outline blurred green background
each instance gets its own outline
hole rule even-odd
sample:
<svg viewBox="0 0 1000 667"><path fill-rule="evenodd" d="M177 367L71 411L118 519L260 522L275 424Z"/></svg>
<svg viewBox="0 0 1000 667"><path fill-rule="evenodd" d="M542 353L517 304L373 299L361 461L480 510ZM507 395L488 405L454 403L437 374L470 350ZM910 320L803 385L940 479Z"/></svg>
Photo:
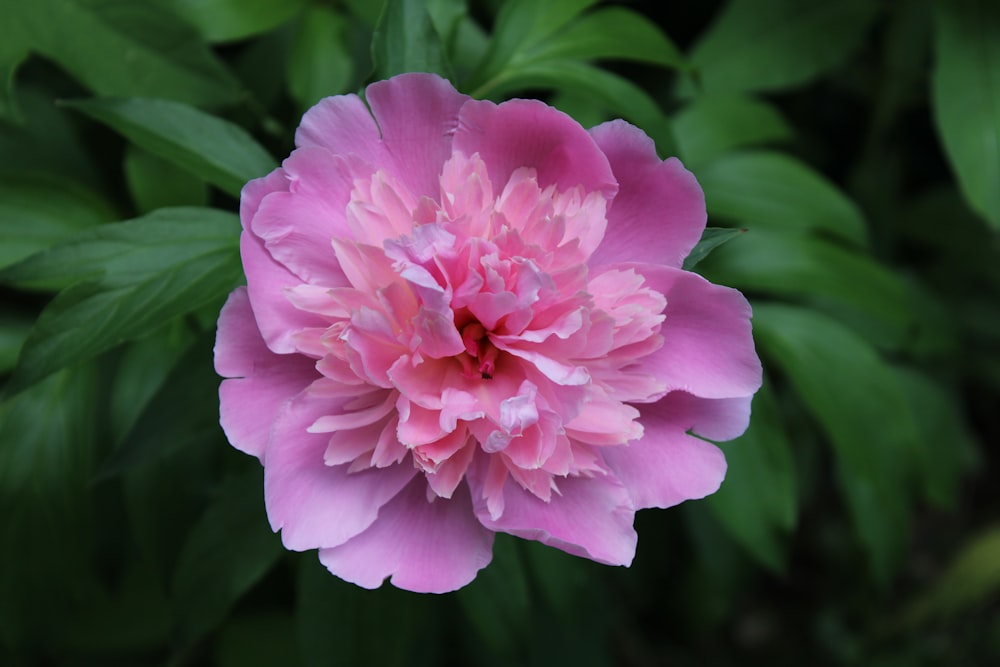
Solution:
<svg viewBox="0 0 1000 667"><path fill-rule="evenodd" d="M595 2L584 0L238 0L0 0L0 371L7 382L0 405L0 665L628 665L1000 665L1000 496L990 474L997 470L1000 412L1000 4L991 0L772 0ZM258 462L229 448L219 427L211 356L215 319L225 295L242 280L237 244L239 188L289 153L300 114L323 96L358 91L370 80L416 70L440 72L476 98L541 97L587 125L622 116L651 134L662 156L679 155L706 189L711 227L739 230L694 269L749 295L766 376L747 435L723 446L731 466L722 490L707 500L638 514L639 552L631 569L609 568L500 534L493 563L468 588L442 597L357 589L326 574L313 553L287 553L266 525Z"/></svg>

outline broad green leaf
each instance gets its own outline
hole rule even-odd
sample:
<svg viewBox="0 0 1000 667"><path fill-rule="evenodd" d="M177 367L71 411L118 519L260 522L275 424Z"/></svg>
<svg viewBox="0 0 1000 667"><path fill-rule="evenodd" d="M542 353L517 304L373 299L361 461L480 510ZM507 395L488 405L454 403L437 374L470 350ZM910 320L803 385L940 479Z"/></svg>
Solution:
<svg viewBox="0 0 1000 667"><path fill-rule="evenodd" d="M996 229L1000 229L1000 5L992 0L954 0L939 3L935 24L935 49L936 59L933 79L932 100L938 132L964 195L972 207Z"/></svg>
<svg viewBox="0 0 1000 667"><path fill-rule="evenodd" d="M864 219L858 207L820 174L796 159L780 153L764 151L746 151L726 155L700 168L697 175L705 192L709 215L728 219L753 229L768 228L784 233L820 232L862 246L867 245L867 232Z"/></svg>
<svg viewBox="0 0 1000 667"><path fill-rule="evenodd" d="M71 241L28 259L0 273L0 282L33 285L50 285L56 282L73 283L59 294L44 308L23 348L7 391L19 391L65 365L88 359L127 340L142 337L172 319L222 297L242 280L237 243L239 226L235 215L211 209L163 209L143 218L101 226Z"/></svg>
<svg viewBox="0 0 1000 667"><path fill-rule="evenodd" d="M720 490L707 499L708 506L728 533L741 544L764 566L775 572L782 572L787 560L784 540L794 527L797 519L796 473L791 452L791 446L782 423L782 416L768 384L754 397L752 418L747 432L736 440L719 445L725 453L728 464L726 478Z"/></svg>
<svg viewBox="0 0 1000 667"><path fill-rule="evenodd" d="M222 441L218 410L218 391L219 379L212 368L213 334L202 334L195 342L188 342L189 336L182 336L169 348L159 336L153 340L161 343L161 353L166 359L154 363L150 371L151 376L146 386L139 388L140 393L135 396L142 409L118 447L108 459L102 462L95 476L95 481L101 481L130 469L157 461L184 447L209 444ZM125 363L136 360L134 355L121 360ZM125 377L117 380L128 379L130 374L125 371ZM120 391L116 385L114 396Z"/></svg>
<svg viewBox="0 0 1000 667"><path fill-rule="evenodd" d="M687 65L677 48L658 26L637 12L624 7L604 7L582 15L561 30L542 41L519 57L516 62L573 59L591 60L600 59L619 59L643 62L670 68L685 69Z"/></svg>
<svg viewBox="0 0 1000 667"><path fill-rule="evenodd" d="M27 315L4 310L0 312L0 374L5 374L14 368L21 348L29 333L33 323L33 318Z"/></svg>
<svg viewBox="0 0 1000 667"><path fill-rule="evenodd" d="M532 604L527 573L514 537L501 533L496 535L493 550L493 559L488 567L479 572L475 580L456 594L466 617L493 655L516 656L518 647L531 637L530 623Z"/></svg>
<svg viewBox="0 0 1000 667"><path fill-rule="evenodd" d="M703 165L734 149L789 140L793 135L793 131L777 109L765 101L742 95L705 95L694 99L673 117L674 129L681 156L687 166Z"/></svg>
<svg viewBox="0 0 1000 667"><path fill-rule="evenodd" d="M671 123L653 98L641 88L627 79L589 64L577 61L549 61L530 64L505 74L494 82L495 87L491 94L498 96L514 91L535 88L550 88L559 91L588 94L598 100L617 115L639 126L654 140L658 153L662 156L676 155L676 148Z"/></svg>
<svg viewBox="0 0 1000 667"><path fill-rule="evenodd" d="M116 217L111 206L85 188L74 184L64 177L42 173L1 170L0 175L0 269L64 240L83 230Z"/></svg>
<svg viewBox="0 0 1000 667"><path fill-rule="evenodd" d="M845 62L862 43L879 11L879 3L868 0L730 0L688 56L697 73L695 88L708 93L733 93L751 91L778 90L805 83ZM691 85L684 90L691 93Z"/></svg>
<svg viewBox="0 0 1000 667"><path fill-rule="evenodd" d="M702 268L712 281L749 291L765 293L836 308L836 314L845 319L872 341L890 348L899 348L909 342L915 323L909 305L908 287L897 275L860 252L825 239L784 233L767 229L753 229L735 245L718 250Z"/></svg>
<svg viewBox="0 0 1000 667"><path fill-rule="evenodd" d="M0 28L0 119L18 123L23 122L23 113L15 97L14 90L15 77L17 70L29 55L30 43L26 40L23 32L10 22L6 21Z"/></svg>
<svg viewBox="0 0 1000 667"><path fill-rule="evenodd" d="M7 3L4 20L24 32L24 39L30 43L31 49L55 61L89 89L102 96L117 97L154 95L198 105L214 107L235 102L239 95L239 85L222 63L206 46L196 31L166 9L153 2L123 2L115 0L34 0L30 2Z"/></svg>
<svg viewBox="0 0 1000 667"><path fill-rule="evenodd" d="M187 170L237 198L246 181L266 175L277 166L273 158L242 127L179 102L157 99L132 98L128 99L101 99L73 101L65 104L116 130L136 145Z"/></svg>
<svg viewBox="0 0 1000 667"><path fill-rule="evenodd" d="M300 667L294 616L282 607L272 606L266 610L232 615L221 628L216 645L216 661L212 663L219 667Z"/></svg>
<svg viewBox="0 0 1000 667"><path fill-rule="evenodd" d="M918 464L919 481L925 499L936 506L953 510L957 502L963 473L967 471L975 458L975 445L969 426L966 422L962 402L943 384L911 368L897 367L895 371L908 399L921 436L915 443L914 456Z"/></svg>
<svg viewBox="0 0 1000 667"><path fill-rule="evenodd" d="M348 47L347 38L350 25L343 15L327 7L315 6L308 9L304 14L291 44L286 68L289 93L304 111L324 97L345 92L351 80L353 65L353 59Z"/></svg>
<svg viewBox="0 0 1000 667"><path fill-rule="evenodd" d="M257 465L244 473L227 476L219 486L216 495L192 530L180 555L173 580L171 597L174 605L176 634L181 646L187 646L217 627L225 618L235 603L255 585L275 564L282 551L280 540L268 527L263 501L263 473Z"/></svg>
<svg viewBox="0 0 1000 667"><path fill-rule="evenodd" d="M110 413L112 436L116 446L120 446L126 436L132 432L137 420L147 412L147 407L161 389L177 364L195 342L196 334L185 320L177 319L148 336L126 344L119 358L108 401ZM113 456L118 457L122 456L120 447ZM159 405L168 410L174 407ZM151 410L155 413L155 405Z"/></svg>
<svg viewBox="0 0 1000 667"><path fill-rule="evenodd" d="M832 446L840 487L851 513L859 539L867 552L872 573L879 584L887 584L904 552L909 528L908 482L914 467L912 451L919 434L898 377L866 341L833 319L809 309L757 302L754 306L754 331L763 356L784 373L802 401L818 422Z"/></svg>
<svg viewBox="0 0 1000 667"><path fill-rule="evenodd" d="M446 664L441 649L450 649L465 638L455 635L455 625L447 623L447 612L452 601L449 596L415 594L384 584L378 590L365 590L339 579L325 569L313 552L303 554L297 559L296 624L303 667L329 667L333 655L337 664L390 667L432 666ZM392 641L358 639L368 637L373 628L392 628Z"/></svg>
<svg viewBox="0 0 1000 667"><path fill-rule="evenodd" d="M964 612L968 612L996 597L1000 592L1000 527L992 526L965 543L948 567L934 583L932 587L911 605L904 616L907 625L920 625L935 619L947 618Z"/></svg>
<svg viewBox="0 0 1000 667"><path fill-rule="evenodd" d="M598 0L549 0L543 3L532 0L511 0L503 5L497 15L489 48L471 76L468 84L474 98L497 94L492 90L497 84L491 80L507 69L509 63L517 61L526 51L540 44Z"/></svg>
<svg viewBox="0 0 1000 667"><path fill-rule="evenodd" d="M74 608L84 601L91 587L92 509L88 486L95 445L101 435L97 427L101 393L93 367L85 364L61 372L17 396L0 403L0 564L0 638L4 646L33 645L58 646Z"/></svg>
<svg viewBox="0 0 1000 667"><path fill-rule="evenodd" d="M702 234L702 236L698 243L684 260L683 267L684 270L691 270L709 255L710 253L721 245L746 232L746 229L718 228L706 228Z"/></svg>
<svg viewBox="0 0 1000 667"><path fill-rule="evenodd" d="M454 55L454 48L458 36L458 32L462 23L468 20L468 8L465 0L426 0L425 6L438 34L442 39L446 52Z"/></svg>
<svg viewBox="0 0 1000 667"><path fill-rule="evenodd" d="M210 42L222 42L238 40L268 31L290 20L308 4L308 0L160 0L173 12L198 29L203 38Z"/></svg>
<svg viewBox="0 0 1000 667"><path fill-rule="evenodd" d="M441 39L422 0L387 0L372 37L372 56L377 77L384 79L404 72L432 72L450 78L451 70Z"/></svg>
<svg viewBox="0 0 1000 667"><path fill-rule="evenodd" d="M123 164L125 176L133 202L140 213L149 213L156 209L177 206L203 206L207 204L208 188L203 180L165 160L131 144L126 150Z"/></svg>

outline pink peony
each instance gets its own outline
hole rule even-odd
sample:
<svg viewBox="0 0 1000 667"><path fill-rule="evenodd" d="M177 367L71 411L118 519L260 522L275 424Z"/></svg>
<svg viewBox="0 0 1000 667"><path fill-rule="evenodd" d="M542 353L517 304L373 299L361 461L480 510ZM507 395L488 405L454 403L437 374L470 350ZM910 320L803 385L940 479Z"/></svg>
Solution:
<svg viewBox="0 0 1000 667"><path fill-rule="evenodd" d="M706 215L702 190L677 159L659 160L649 137L629 123L614 120L587 131L568 116L538 101L514 100L498 105L459 94L447 81L433 75L409 73L367 87L367 105L355 95L327 98L306 113L296 134L296 149L275 172L246 184L241 200L241 249L248 285L233 292L220 315L215 360L221 386L221 423L233 446L261 459L268 518L289 550L315 549L331 573L364 587L378 587L388 576L398 588L437 593L465 586L490 560L494 532L506 532L607 564L628 565L636 552L635 510L670 506L717 490L727 467L720 449L695 435L723 441L744 432L762 372L751 338L750 307L741 294L679 268L704 231Z"/></svg>

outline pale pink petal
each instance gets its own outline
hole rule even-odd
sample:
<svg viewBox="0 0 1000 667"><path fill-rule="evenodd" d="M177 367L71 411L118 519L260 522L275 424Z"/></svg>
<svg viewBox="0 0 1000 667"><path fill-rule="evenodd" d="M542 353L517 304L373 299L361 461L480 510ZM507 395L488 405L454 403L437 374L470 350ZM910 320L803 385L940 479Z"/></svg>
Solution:
<svg viewBox="0 0 1000 667"><path fill-rule="evenodd" d="M553 184L562 191L581 185L588 192L600 192L607 198L614 196L618 186L607 159L587 132L569 116L538 101L515 99L496 105L487 101L469 101L461 108L459 128L454 137L454 148L469 156L477 152L487 167L491 182L495 184L506 184L514 172L525 167L535 168L538 184L543 188Z"/></svg>
<svg viewBox="0 0 1000 667"><path fill-rule="evenodd" d="M264 197L275 192L287 192L289 188L289 178L282 169L276 169L267 175L250 181L241 189L240 204L240 217L244 230L250 230L250 224Z"/></svg>
<svg viewBox="0 0 1000 667"><path fill-rule="evenodd" d="M676 414L674 409L683 408L683 404L676 404L668 397L658 403L641 407L644 436L627 447L602 449L605 462L628 489L637 508L659 507L666 508L690 499L702 498L718 490L726 473L726 458L717 446L685 433L691 419L685 413Z"/></svg>
<svg viewBox="0 0 1000 667"><path fill-rule="evenodd" d="M220 386L220 423L231 444L238 449L259 458L263 457L270 429L280 408L318 377L313 360L297 355L276 355L267 348L260 336L249 302L245 288L239 288L230 295L220 314L214 351L216 372L227 378Z"/></svg>
<svg viewBox="0 0 1000 667"><path fill-rule="evenodd" d="M364 532L338 547L320 550L320 560L335 575L365 588L378 588L387 577L397 587L417 592L442 593L458 589L472 581L478 571L491 562L493 534L476 520L466 485L459 485L451 499L436 498L429 503L423 479L416 479L401 493L380 509L376 522Z"/></svg>
<svg viewBox="0 0 1000 667"><path fill-rule="evenodd" d="M704 195L694 176L674 157L662 162L657 155L652 140L639 129L625 121L613 120L591 129L590 133L609 161L620 188L607 212L608 223L603 240L589 260L591 266L628 261L656 263L679 267L701 237L707 217Z"/></svg>
<svg viewBox="0 0 1000 667"><path fill-rule="evenodd" d="M459 111L469 98L457 92L447 80L436 75L423 73L409 73L371 84L366 90L366 97L380 129L383 143L393 166L391 174L408 187L412 195L436 198L440 193L439 179L444 163L452 153L452 138L458 126Z"/></svg>
<svg viewBox="0 0 1000 667"><path fill-rule="evenodd" d="M645 369L667 383L669 390L681 390L703 398L732 398L752 395L762 384L762 367L755 351L751 329L751 307L743 295L733 289L712 284L697 274L676 269L636 264L635 269L645 277L648 285L666 296L665 319L662 326L663 346L641 361Z"/></svg>
<svg viewBox="0 0 1000 667"><path fill-rule="evenodd" d="M381 140L379 129L368 108L358 96L352 94L324 98L305 113L295 135L295 143L297 147L315 146L324 148L336 155L355 155L371 164L382 164L389 158Z"/></svg>
<svg viewBox="0 0 1000 667"><path fill-rule="evenodd" d="M403 464L349 474L347 465L327 466L324 457L329 441L329 435L308 433L307 428L337 405L327 397L317 396L306 390L284 408L275 423L265 455L265 499L269 520L273 531L281 530L283 544L292 551L340 545L365 530L375 520L380 507L396 496L416 473L413 466Z"/></svg>
<svg viewBox="0 0 1000 667"><path fill-rule="evenodd" d="M607 477L558 479L558 490L547 503L508 480L503 489L503 509L500 518L493 519L481 492L482 484L471 481L476 514L484 526L492 530L539 541L572 554L613 565L629 565L634 557L637 537L633 527L634 509L626 487L613 477Z"/></svg>
<svg viewBox="0 0 1000 667"><path fill-rule="evenodd" d="M330 324L326 318L298 309L285 295L285 290L302 284L302 280L272 258L263 245L262 241L251 233L244 231L240 238L240 249L247 280L248 294L260 332L269 349L280 354L296 352L298 348L295 338L300 331L313 328L324 328Z"/></svg>

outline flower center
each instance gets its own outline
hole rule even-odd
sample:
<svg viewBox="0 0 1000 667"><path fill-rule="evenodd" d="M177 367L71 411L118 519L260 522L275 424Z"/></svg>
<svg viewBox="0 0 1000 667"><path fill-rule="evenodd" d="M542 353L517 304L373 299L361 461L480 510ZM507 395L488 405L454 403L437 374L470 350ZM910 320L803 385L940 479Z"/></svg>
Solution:
<svg viewBox="0 0 1000 667"><path fill-rule="evenodd" d="M482 324L477 321L472 321L461 328L461 337L466 351L456 356L461 364L465 375L470 378L478 376L485 380L491 380L494 374L498 350L490 341L486 331Z"/></svg>

